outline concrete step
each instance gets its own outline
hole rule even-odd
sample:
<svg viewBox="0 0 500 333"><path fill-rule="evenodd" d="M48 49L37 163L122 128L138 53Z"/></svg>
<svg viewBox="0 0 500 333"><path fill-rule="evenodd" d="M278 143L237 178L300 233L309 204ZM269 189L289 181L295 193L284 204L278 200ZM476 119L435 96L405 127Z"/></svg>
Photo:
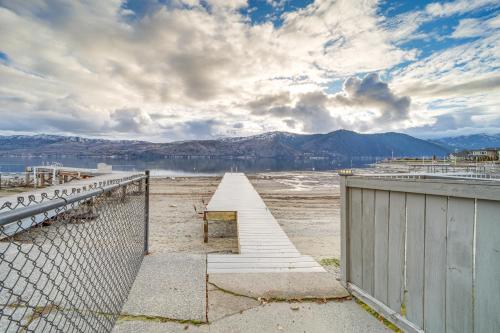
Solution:
<svg viewBox="0 0 500 333"><path fill-rule="evenodd" d="M274 262L283 263L308 262L312 262L317 264L315 260L308 256L286 257L278 256L280 257L249 257L241 255L235 255L233 256L229 255L224 256L220 256L214 257L209 255L207 259L208 264L217 263L250 263L269 262L267 263Z"/></svg>
<svg viewBox="0 0 500 333"><path fill-rule="evenodd" d="M280 273L301 272L305 273L320 272L326 272L322 267L308 267L286 268L282 267L264 268L256 267L248 268L213 268L207 269L207 274L230 274L239 273L237 274L246 273Z"/></svg>
<svg viewBox="0 0 500 333"><path fill-rule="evenodd" d="M208 263L208 270L209 272L214 269L228 269L251 268L249 269L258 268L287 268L291 269L298 268L302 268L321 267L318 263L314 262L271 262L264 261L260 262L212 262Z"/></svg>
<svg viewBox="0 0 500 333"><path fill-rule="evenodd" d="M330 273L322 272L292 272L280 271L278 272L247 272L247 274L235 274L225 273L223 274L213 273L209 275L209 282L222 289L231 291L238 294L256 298L260 297L267 298L292 299L311 298L344 298L350 295Z"/></svg>

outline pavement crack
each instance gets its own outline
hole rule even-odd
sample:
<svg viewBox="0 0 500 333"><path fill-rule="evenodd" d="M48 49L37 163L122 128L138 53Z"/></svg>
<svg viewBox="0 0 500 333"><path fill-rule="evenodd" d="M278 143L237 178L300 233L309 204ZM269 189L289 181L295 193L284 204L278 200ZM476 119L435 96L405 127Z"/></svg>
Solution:
<svg viewBox="0 0 500 333"><path fill-rule="evenodd" d="M180 319L160 316L144 315L122 314L118 315L118 321L134 321L157 322L164 323L169 322L173 322L183 324L190 324L198 326L208 324L208 321L204 321L189 319Z"/></svg>
<svg viewBox="0 0 500 333"><path fill-rule="evenodd" d="M242 294L237 293L230 290L225 289L220 287L212 282L209 282L207 283L214 287L218 290L231 295L239 297L244 297L258 301L260 300L256 297L254 297Z"/></svg>
<svg viewBox="0 0 500 333"><path fill-rule="evenodd" d="M231 295L239 297L243 297L251 299L258 301L262 304L273 303L285 302L290 303L304 303L311 302L320 303L337 302L341 302L352 299L351 295L344 297L306 297L288 298L272 297L268 298L264 297L255 297L242 294L234 292L230 290L222 288L214 283L212 282L207 282L218 290Z"/></svg>
<svg viewBox="0 0 500 333"><path fill-rule="evenodd" d="M260 303L262 304L260 304L243 309L233 313L227 314L223 316L211 321L210 324L232 317L236 315L242 314L247 311L249 310L263 306L264 304Z"/></svg>

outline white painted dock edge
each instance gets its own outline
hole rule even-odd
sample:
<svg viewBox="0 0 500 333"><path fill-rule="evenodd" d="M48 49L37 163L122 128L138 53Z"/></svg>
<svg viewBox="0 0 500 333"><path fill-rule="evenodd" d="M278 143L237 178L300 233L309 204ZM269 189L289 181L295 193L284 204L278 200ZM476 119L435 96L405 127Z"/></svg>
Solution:
<svg viewBox="0 0 500 333"><path fill-rule="evenodd" d="M236 212L237 218L238 241L240 253L228 255L220 254L209 254L207 260L207 273L229 273L310 272L325 272L324 268L311 257L300 254L271 213L260 196L243 173L226 173L206 208L207 212Z"/></svg>

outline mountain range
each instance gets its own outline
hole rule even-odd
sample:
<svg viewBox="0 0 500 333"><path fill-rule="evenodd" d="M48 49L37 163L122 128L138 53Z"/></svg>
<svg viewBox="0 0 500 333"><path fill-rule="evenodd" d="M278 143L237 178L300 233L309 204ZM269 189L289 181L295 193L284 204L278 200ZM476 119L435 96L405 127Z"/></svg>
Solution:
<svg viewBox="0 0 500 333"><path fill-rule="evenodd" d="M78 157L93 156L109 156L152 159L173 156L233 157L248 158L295 158L322 157L328 158L349 157L354 157L425 156L443 156L453 149L448 146L434 142L426 141L404 134L392 132L376 134L362 134L346 130L339 130L325 134L297 134L285 132L271 132L253 136L203 140L182 141L167 143L155 143L144 141L92 139L72 136L40 135L27 136L23 135L5 136L0 136L0 156L74 156Z"/></svg>
<svg viewBox="0 0 500 333"><path fill-rule="evenodd" d="M490 148L496 148L500 147L500 134L476 134L472 135L461 136L451 137L446 137L432 141L452 151L459 150L475 149Z"/></svg>

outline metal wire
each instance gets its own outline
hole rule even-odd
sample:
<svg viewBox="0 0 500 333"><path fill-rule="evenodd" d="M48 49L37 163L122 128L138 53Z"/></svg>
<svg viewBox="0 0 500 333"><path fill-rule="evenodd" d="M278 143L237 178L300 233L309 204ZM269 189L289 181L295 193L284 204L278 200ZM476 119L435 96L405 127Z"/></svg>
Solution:
<svg viewBox="0 0 500 333"><path fill-rule="evenodd" d="M146 202L146 176L141 176L116 184L99 184L104 186L90 186L88 190L70 195L56 194L50 197L46 195L39 203L29 199L29 204L23 202L4 204L0 212L0 332L110 332L126 300L139 269L145 252Z"/></svg>

